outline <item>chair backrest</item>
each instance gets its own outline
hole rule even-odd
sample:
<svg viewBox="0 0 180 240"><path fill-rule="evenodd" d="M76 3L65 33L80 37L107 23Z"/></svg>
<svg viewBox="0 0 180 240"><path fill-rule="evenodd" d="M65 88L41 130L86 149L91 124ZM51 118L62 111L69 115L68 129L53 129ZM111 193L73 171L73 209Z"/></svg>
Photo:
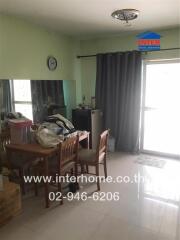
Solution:
<svg viewBox="0 0 180 240"><path fill-rule="evenodd" d="M103 159L107 151L107 143L109 134L109 130L107 130L103 131L100 135L99 142L97 149L96 156L97 154L97 161L99 161L102 157Z"/></svg>
<svg viewBox="0 0 180 240"><path fill-rule="evenodd" d="M9 143L10 145L10 131L8 127L7 129L3 129L0 134L0 169L1 171L1 167L4 165L8 166L6 151L6 147Z"/></svg>
<svg viewBox="0 0 180 240"><path fill-rule="evenodd" d="M59 152L59 166L62 167L71 162L74 161L74 162L77 161L78 153L78 148L79 140L78 136L77 136L66 139L64 142L63 142L59 144L60 151Z"/></svg>

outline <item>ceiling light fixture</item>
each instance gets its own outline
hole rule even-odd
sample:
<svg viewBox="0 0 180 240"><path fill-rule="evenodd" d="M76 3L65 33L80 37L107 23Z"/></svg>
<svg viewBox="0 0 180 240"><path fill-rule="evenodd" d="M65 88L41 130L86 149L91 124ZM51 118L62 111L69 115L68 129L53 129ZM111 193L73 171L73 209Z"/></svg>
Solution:
<svg viewBox="0 0 180 240"><path fill-rule="evenodd" d="M139 14L139 11L135 9L120 9L122 10L117 10L112 13L111 16L114 18L125 22L128 27L129 25L129 21L133 20L137 18Z"/></svg>

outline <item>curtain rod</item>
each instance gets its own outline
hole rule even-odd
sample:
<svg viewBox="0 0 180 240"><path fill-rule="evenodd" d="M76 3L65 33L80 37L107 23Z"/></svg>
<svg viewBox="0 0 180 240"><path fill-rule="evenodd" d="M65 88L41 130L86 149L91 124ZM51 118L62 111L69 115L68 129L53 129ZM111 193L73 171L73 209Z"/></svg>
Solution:
<svg viewBox="0 0 180 240"><path fill-rule="evenodd" d="M154 50L141 51L140 52L144 53L153 52L162 51L175 50L179 50L180 48L180 47L175 47L177 48L168 48L164 49ZM95 57L99 54L95 54L91 55L80 55L76 57L78 58L86 58L91 57ZM131 50L134 51L138 51L140 50ZM101 53L104 54L108 54L106 53Z"/></svg>

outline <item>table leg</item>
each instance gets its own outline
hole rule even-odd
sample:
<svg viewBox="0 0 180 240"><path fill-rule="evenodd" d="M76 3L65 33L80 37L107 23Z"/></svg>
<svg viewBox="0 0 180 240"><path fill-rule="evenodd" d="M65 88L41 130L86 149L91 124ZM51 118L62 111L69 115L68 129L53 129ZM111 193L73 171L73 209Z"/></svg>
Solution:
<svg viewBox="0 0 180 240"><path fill-rule="evenodd" d="M45 193L45 204L46 208L49 208L50 204L49 203L49 184L47 180L47 178L45 182L44 181ZM47 177L49 176L48 163L48 159L46 156L44 159L44 176Z"/></svg>
<svg viewBox="0 0 180 240"><path fill-rule="evenodd" d="M7 148L6 150L7 158L7 165L8 169L12 170L11 163L12 151L11 150Z"/></svg>
<svg viewBox="0 0 180 240"><path fill-rule="evenodd" d="M89 149L89 134L88 134L86 139L85 140L85 148L88 149Z"/></svg>

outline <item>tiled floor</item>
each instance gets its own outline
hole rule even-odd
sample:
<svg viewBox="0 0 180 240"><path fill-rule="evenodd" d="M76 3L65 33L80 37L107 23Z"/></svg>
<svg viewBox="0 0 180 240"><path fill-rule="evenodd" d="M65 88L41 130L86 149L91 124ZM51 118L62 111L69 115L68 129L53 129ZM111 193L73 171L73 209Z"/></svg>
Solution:
<svg viewBox="0 0 180 240"><path fill-rule="evenodd" d="M42 197L28 196L23 202L23 213L15 218L5 226L0 229L0 239L3 240L33 240L60 240L82 240L104 240L108 239L115 240L180 240L180 161L170 160L166 160L166 165L162 168L157 168L140 164L134 162L137 156L119 153L114 153L109 155L108 164L108 174L114 177L119 176L128 176L132 179L135 174L140 174L140 176L146 177L146 181L141 180L139 183L101 183L101 190L105 192L119 192L121 199L117 202L114 201L96 202L91 199L84 202L80 201L75 201L71 202L65 201L63 206L54 205L49 209L44 209L44 202ZM90 192L96 188L95 184L88 186L84 186L81 191L86 191Z"/></svg>

